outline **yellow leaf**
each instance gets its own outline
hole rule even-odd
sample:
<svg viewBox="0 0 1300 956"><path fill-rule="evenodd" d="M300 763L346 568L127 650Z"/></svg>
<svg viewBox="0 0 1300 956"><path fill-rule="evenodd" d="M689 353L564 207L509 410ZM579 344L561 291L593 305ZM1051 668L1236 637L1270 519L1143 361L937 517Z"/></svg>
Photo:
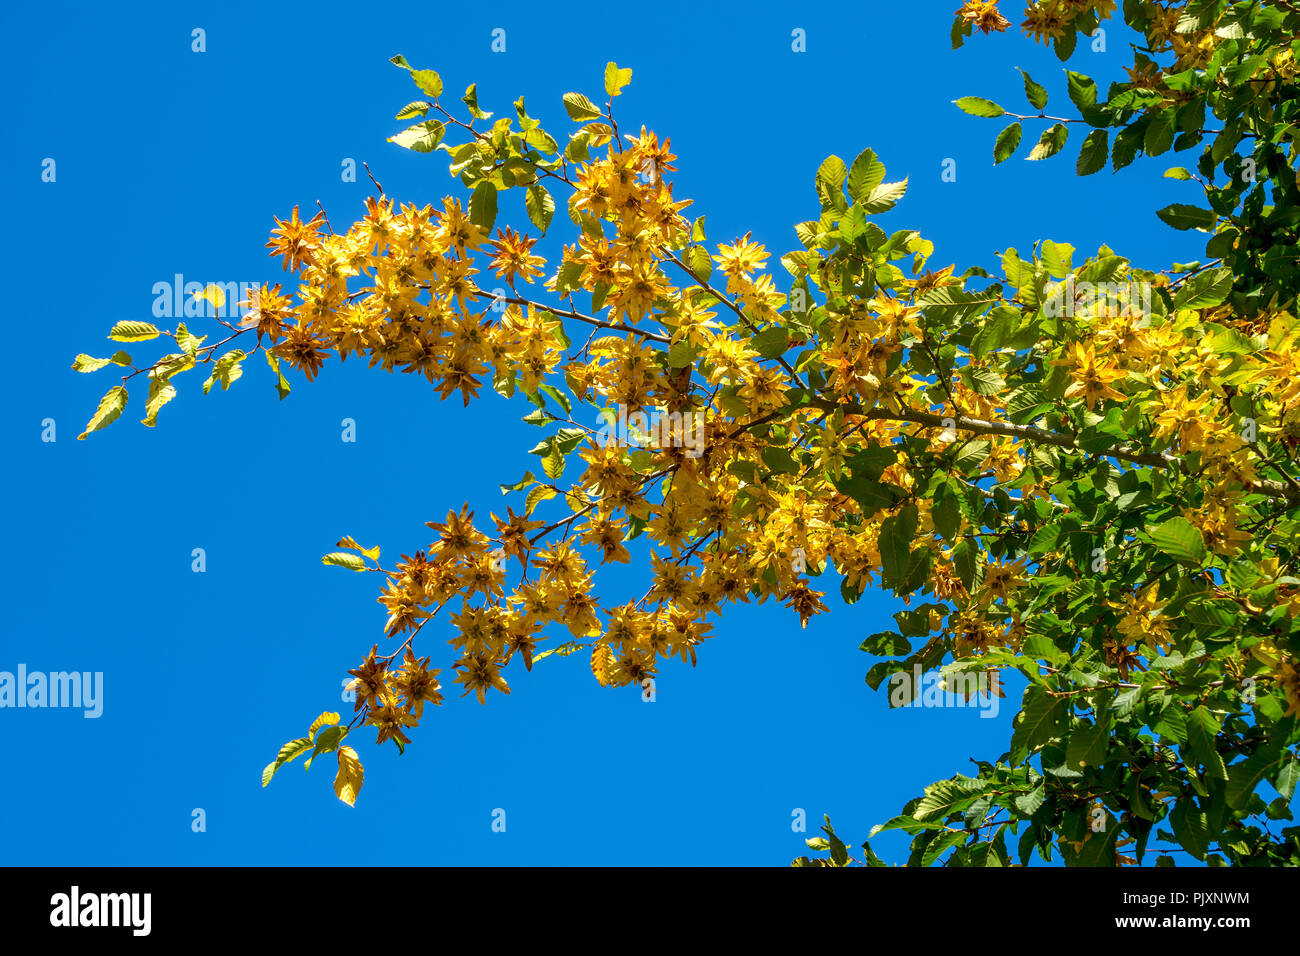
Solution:
<svg viewBox="0 0 1300 956"><path fill-rule="evenodd" d="M193 294L191 298L196 301L205 300L211 303L215 308L219 308L223 306L225 302L225 295L224 290L219 286L214 284L210 284L201 291Z"/></svg>
<svg viewBox="0 0 1300 956"><path fill-rule="evenodd" d="M337 725L340 721L340 717L339 713L333 712L322 712L311 725L308 734L308 739L314 739L315 734L322 726L331 725Z"/></svg>
<svg viewBox="0 0 1300 956"><path fill-rule="evenodd" d="M593 674L602 686L610 686L610 672L614 664L613 652L607 644L598 644L593 650L590 664Z"/></svg>
<svg viewBox="0 0 1300 956"><path fill-rule="evenodd" d="M631 68L620 68L612 61L606 65L604 77L606 90L611 97L620 95L622 88L629 83L633 72Z"/></svg>
<svg viewBox="0 0 1300 956"><path fill-rule="evenodd" d="M353 549L360 552L371 560L378 562L380 554L380 547L366 548L360 545L355 539L350 536L344 536L335 546Z"/></svg>
<svg viewBox="0 0 1300 956"><path fill-rule="evenodd" d="M351 747L343 746L338 749L338 763L339 767L334 784L334 790L339 799L353 807L364 780L364 773L362 765L355 751Z"/></svg>
<svg viewBox="0 0 1300 956"><path fill-rule="evenodd" d="M300 738L287 742L280 750L275 761L267 765L262 774L262 786L266 787L280 767L291 761L311 747L311 741L307 738Z"/></svg>

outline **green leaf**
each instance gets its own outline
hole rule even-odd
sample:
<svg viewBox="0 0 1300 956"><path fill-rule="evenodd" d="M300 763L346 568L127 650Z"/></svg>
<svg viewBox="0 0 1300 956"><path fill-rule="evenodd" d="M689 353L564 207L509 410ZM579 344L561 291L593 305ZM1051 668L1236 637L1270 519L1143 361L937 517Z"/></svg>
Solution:
<svg viewBox="0 0 1300 956"><path fill-rule="evenodd" d="M424 116L433 105L426 101L412 101L397 112L394 119L409 119L418 116Z"/></svg>
<svg viewBox="0 0 1300 956"><path fill-rule="evenodd" d="M432 70L412 70L411 75L414 82L422 91L436 101L441 94L443 89L442 80L438 73Z"/></svg>
<svg viewBox="0 0 1300 956"><path fill-rule="evenodd" d="M1006 127L996 138L994 146L994 159L995 165L1005 161L1014 153L1022 138L1022 125L1017 121Z"/></svg>
<svg viewBox="0 0 1300 956"><path fill-rule="evenodd" d="M1036 161L1048 158L1060 152L1068 138L1068 128L1063 124L1057 123L1042 133L1038 142L1027 156L1027 160Z"/></svg>
<svg viewBox="0 0 1300 956"><path fill-rule="evenodd" d="M1101 170L1106 164L1109 154L1109 138L1108 131L1104 129L1095 129L1090 132L1084 141L1076 165L1076 174L1082 176L1091 175Z"/></svg>
<svg viewBox="0 0 1300 956"><path fill-rule="evenodd" d="M1088 114L1096 106L1097 94L1097 89L1095 81L1085 75L1072 71L1067 70L1067 89L1069 97L1082 114Z"/></svg>
<svg viewBox="0 0 1300 956"><path fill-rule="evenodd" d="M149 381L149 389L146 401L146 417L140 421L148 427L155 427L157 415L161 407L173 399L177 392L176 387L172 385L167 377L155 373L150 374Z"/></svg>
<svg viewBox="0 0 1300 956"><path fill-rule="evenodd" d="M1197 707L1188 716L1186 721L1187 737L1186 747L1194 761L1205 768L1204 774L1207 779L1227 780L1227 771L1222 757L1215 746L1215 740L1218 729L1218 721L1203 707ZM1188 755L1184 754L1184 761L1190 764L1194 762L1186 759Z"/></svg>
<svg viewBox="0 0 1300 956"><path fill-rule="evenodd" d="M526 209L530 219L538 228L544 235L554 215L555 202L549 191L539 184L534 184L527 189L525 200Z"/></svg>
<svg viewBox="0 0 1300 956"><path fill-rule="evenodd" d="M305 737L292 740L282 746L275 761L267 765L262 774L262 787L266 787L280 767L292 761L312 747L312 740Z"/></svg>
<svg viewBox="0 0 1300 956"><path fill-rule="evenodd" d="M930 821L939 820L962 809L976 798L984 785L980 781L967 778L959 778L950 780L939 781L926 787L922 798L916 807L912 815L915 820Z"/></svg>
<svg viewBox="0 0 1300 956"><path fill-rule="evenodd" d="M1258 750L1250 757L1229 767L1226 797L1229 806L1235 809L1242 809L1261 782L1267 778L1280 761L1280 741L1270 742Z"/></svg>
<svg viewBox="0 0 1300 956"><path fill-rule="evenodd" d="M917 510L915 505L908 505L897 514L885 519L881 524L878 545L881 558L885 586L893 586L908 574L910 550L917 523Z"/></svg>
<svg viewBox="0 0 1300 956"><path fill-rule="evenodd" d="M936 529L948 542L955 542L957 533L961 526L961 509L957 494L949 483L946 481L937 488L932 507L931 514Z"/></svg>
<svg viewBox="0 0 1300 956"><path fill-rule="evenodd" d="M116 364L120 366L129 367L132 363L131 357L123 351L119 351L110 358L96 358L83 353L77 355L71 368L76 371L84 373L94 372L110 364Z"/></svg>
<svg viewBox="0 0 1300 956"><path fill-rule="evenodd" d="M1151 541L1158 549L1181 563L1193 566L1199 566L1204 563L1207 553L1201 531L1184 518L1180 516L1169 519L1150 532Z"/></svg>
<svg viewBox="0 0 1300 956"><path fill-rule="evenodd" d="M783 327L774 325L767 328L754 335L751 341L751 345L764 359L774 359L786 351L789 341L789 335Z"/></svg>
<svg viewBox="0 0 1300 956"><path fill-rule="evenodd" d="M1005 115L1006 111L999 105L991 100L974 96L966 96L953 101L962 111L974 116L988 118L995 118Z"/></svg>
<svg viewBox="0 0 1300 956"><path fill-rule="evenodd" d="M788 449L777 446L767 446L762 451L761 458L765 466L774 474L795 474L799 472L799 466Z"/></svg>
<svg viewBox="0 0 1300 956"><path fill-rule="evenodd" d="M584 95L576 92L571 92L563 96L563 103L570 118L575 122L584 123L603 116L600 108Z"/></svg>
<svg viewBox="0 0 1300 956"><path fill-rule="evenodd" d="M872 189L865 198L857 201L865 212L873 215L885 212L894 207L898 201L902 199L907 190L909 177L899 182L881 184Z"/></svg>
<svg viewBox="0 0 1300 956"><path fill-rule="evenodd" d="M1012 801L1018 812L1025 817L1033 816L1043 804L1045 799L1045 788L1042 784L1030 791L1016 795Z"/></svg>
<svg viewBox="0 0 1300 956"><path fill-rule="evenodd" d="M146 341L154 338L161 334L160 330L150 323L139 321L121 321L114 325L108 336L111 340L123 342L131 342Z"/></svg>
<svg viewBox="0 0 1300 956"><path fill-rule="evenodd" d="M305 769L310 770L311 762L319 755L336 751L340 743L347 733L346 728L334 724L323 729L316 735L313 750L306 762Z"/></svg>
<svg viewBox="0 0 1300 956"><path fill-rule="evenodd" d="M417 152L426 153L433 151L442 140L445 132L445 126L440 120L432 119L411 126L389 138L388 141L407 149Z"/></svg>
<svg viewBox="0 0 1300 956"><path fill-rule="evenodd" d="M486 231L491 229L495 222L497 214L497 188L491 182L484 180L477 185L472 193L469 206L470 219L473 224Z"/></svg>
<svg viewBox="0 0 1300 956"><path fill-rule="evenodd" d="M1015 725L1010 747L1012 763L1019 763L1032 751L1058 734L1064 714L1065 700L1048 695L1040 686L1032 686L1026 689L1022 711Z"/></svg>
<svg viewBox="0 0 1300 956"><path fill-rule="evenodd" d="M112 387L102 398L95 412L83 432L78 436L78 440L83 440L92 432L97 431L117 420L126 406L128 399L127 389L122 385Z"/></svg>
<svg viewBox="0 0 1300 956"><path fill-rule="evenodd" d="M563 474L566 466L566 460L564 456L556 445L552 445L548 454L543 459L542 464L545 475L553 480L560 478Z"/></svg>
<svg viewBox="0 0 1300 956"><path fill-rule="evenodd" d="M1207 233L1212 230L1216 221L1216 216L1212 211L1185 204L1172 204L1157 211L1158 218L1175 229L1183 230L1196 229Z"/></svg>
<svg viewBox="0 0 1300 956"><path fill-rule="evenodd" d="M555 402L561 406L566 414L571 414L572 409L569 397L560 391L554 386L547 383L539 383L538 390L552 398Z"/></svg>
<svg viewBox="0 0 1300 956"><path fill-rule="evenodd" d="M482 110L479 106L477 95L476 84L470 84L462 98L462 102L466 105L472 115L477 119L488 119L493 115L492 112Z"/></svg>
<svg viewBox="0 0 1300 956"><path fill-rule="evenodd" d="M513 491L519 491L533 484L535 480L533 473L530 471L526 471L523 477L517 482L513 484L503 484L499 486L503 495L507 494Z"/></svg>
<svg viewBox="0 0 1300 956"><path fill-rule="evenodd" d="M361 555L348 552L335 552L324 555L321 559L322 564L328 566L340 566L357 572L366 570L366 564L364 559Z"/></svg>
<svg viewBox="0 0 1300 956"><path fill-rule="evenodd" d="M265 354L268 364L277 377L276 388L280 400L285 399L290 393L290 387L281 369L278 356L270 350L265 350Z"/></svg>
<svg viewBox="0 0 1300 956"><path fill-rule="evenodd" d="M1049 240L1044 240L1041 245L1040 252L1042 262L1052 277L1062 281L1071 271L1074 247L1067 243L1059 243Z"/></svg>
<svg viewBox="0 0 1300 956"><path fill-rule="evenodd" d="M1112 150L1112 168L1116 171L1132 163L1136 156L1137 150L1141 143L1142 132L1139 126L1129 125L1116 134Z"/></svg>
<svg viewBox="0 0 1300 956"><path fill-rule="evenodd" d="M203 385L203 394L208 394L214 383L220 382L223 391L228 390L229 386L242 375L242 362L247 356L241 349L235 349L217 359L210 375Z"/></svg>
<svg viewBox="0 0 1300 956"><path fill-rule="evenodd" d="M1291 800L1297 785L1300 781L1300 760L1292 757L1285 761L1273 780L1273 785L1278 792L1287 801Z"/></svg>
<svg viewBox="0 0 1300 956"><path fill-rule="evenodd" d="M1174 806L1169 817L1175 838L1182 847L1198 860L1204 860L1211 838L1207 814L1195 806L1189 799L1174 800Z"/></svg>
<svg viewBox="0 0 1300 956"><path fill-rule="evenodd" d="M1027 71L1021 70L1026 97L1033 108L1041 111L1045 109L1049 98L1045 88L1033 80Z"/></svg>
<svg viewBox="0 0 1300 956"><path fill-rule="evenodd" d="M1186 281L1174 297L1174 309L1196 309L1216 306L1223 302L1231 290L1234 279L1232 268L1222 267L1199 273Z"/></svg>
<svg viewBox="0 0 1300 956"><path fill-rule="evenodd" d="M1175 113L1174 109L1165 109L1155 113L1145 130L1143 144L1143 151L1149 156L1157 156L1167 151L1173 143L1175 131L1174 127Z"/></svg>
<svg viewBox="0 0 1300 956"><path fill-rule="evenodd" d="M848 171L846 185L850 197L855 201L860 201L882 183L886 171L884 166L872 149L865 149L855 158Z"/></svg>
<svg viewBox="0 0 1300 956"><path fill-rule="evenodd" d="M1082 767L1095 767L1100 765L1107 751L1110 731L1109 714L1104 714L1097 722L1074 730L1071 735L1066 749L1066 762L1071 769L1078 769Z"/></svg>

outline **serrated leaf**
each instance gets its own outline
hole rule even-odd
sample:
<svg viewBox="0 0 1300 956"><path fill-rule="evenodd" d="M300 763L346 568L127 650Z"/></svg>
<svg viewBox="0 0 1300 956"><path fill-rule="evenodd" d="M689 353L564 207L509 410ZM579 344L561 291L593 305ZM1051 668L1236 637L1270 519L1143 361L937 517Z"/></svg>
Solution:
<svg viewBox="0 0 1300 956"><path fill-rule="evenodd" d="M424 116L432 106L428 101L418 100L409 103L396 113L394 118L399 120L404 119L408 119L419 116Z"/></svg>
<svg viewBox="0 0 1300 956"><path fill-rule="evenodd" d="M539 484L531 489L525 499L525 515L531 515L537 505L546 500L556 497L557 493L554 489L548 486Z"/></svg>
<svg viewBox="0 0 1300 956"><path fill-rule="evenodd" d="M417 152L426 153L433 151L442 140L445 133L445 126L440 120L427 120L423 122L413 125L389 138L388 141L407 149Z"/></svg>
<svg viewBox="0 0 1300 956"><path fill-rule="evenodd" d="M966 96L953 101L962 111L974 116L986 118L995 118L1005 115L1006 111L998 104L985 98L973 96Z"/></svg>
<svg viewBox="0 0 1300 956"><path fill-rule="evenodd" d="M1069 97L1082 114L1089 114L1096 105L1097 95L1097 89L1095 81L1086 75L1067 70L1067 89Z"/></svg>
<svg viewBox="0 0 1300 956"><path fill-rule="evenodd" d="M1175 229L1184 230L1194 229L1205 232L1211 231L1216 221L1216 216L1212 211L1189 205L1175 203L1157 211L1157 215L1161 220Z"/></svg>
<svg viewBox="0 0 1300 956"><path fill-rule="evenodd" d="M338 770L334 783L334 791L339 799L350 806L354 806L364 782L364 769L355 750L347 745L338 749Z"/></svg>
<svg viewBox="0 0 1300 956"><path fill-rule="evenodd" d="M886 170L884 166L872 149L865 149L855 158L848 171L846 185L850 197L856 201L868 195L883 182Z"/></svg>
<svg viewBox="0 0 1300 956"><path fill-rule="evenodd" d="M128 342L146 341L159 336L162 332L150 323L139 321L122 321L115 324L107 337L115 341Z"/></svg>
<svg viewBox="0 0 1300 956"><path fill-rule="evenodd" d="M1002 131L995 140L994 149L994 159L995 165L1005 161L1014 153L1022 138L1022 125L1018 122L1013 122Z"/></svg>
<svg viewBox="0 0 1300 956"><path fill-rule="evenodd" d="M119 385L113 387L102 397L97 409L88 423L84 431L78 436L78 441L86 438L88 434L101 429L117 420L126 406L128 399L127 389L123 386Z"/></svg>
<svg viewBox="0 0 1300 956"><path fill-rule="evenodd" d="M203 386L203 394L208 394L214 383L220 383L223 391L227 390L231 384L242 376L242 362L247 356L242 350L236 349L218 358L213 365L213 370Z"/></svg>
<svg viewBox="0 0 1300 956"><path fill-rule="evenodd" d="M1083 142L1076 165L1076 174L1082 176L1091 175L1101 170L1106 164L1109 154L1109 135L1106 129L1095 129L1090 132Z"/></svg>
<svg viewBox="0 0 1300 956"><path fill-rule="evenodd" d="M560 478L565 470L565 457L557 444L553 442L548 453L543 457L542 464L544 473L553 480Z"/></svg>
<svg viewBox="0 0 1300 956"><path fill-rule="evenodd" d="M333 552L323 556L321 560L323 565L344 567L354 571L364 571L366 567L365 559L360 555L344 552Z"/></svg>
<svg viewBox="0 0 1300 956"><path fill-rule="evenodd" d="M370 560L378 562L382 550L378 546L367 548L361 545L351 535L346 535L336 543L336 547L343 547L358 551Z"/></svg>
<svg viewBox="0 0 1300 956"><path fill-rule="evenodd" d="M894 207L898 201L902 199L908 188L909 177L902 181L891 183L883 183L873 188L867 196L857 202L867 214L877 214L885 212Z"/></svg>
<svg viewBox="0 0 1300 956"><path fill-rule="evenodd" d="M482 110L479 106L476 87L476 83L472 83L467 88L462 98L462 102L466 105L472 115L477 119L489 119L494 113Z"/></svg>
<svg viewBox="0 0 1300 956"><path fill-rule="evenodd" d="M1232 268L1222 267L1199 273L1186 281L1174 297L1174 309L1192 309L1207 308L1219 305L1224 301L1231 290L1234 279Z"/></svg>
<svg viewBox="0 0 1300 956"><path fill-rule="evenodd" d="M1027 71L1020 70L1023 78L1026 97L1032 107L1041 112L1046 107L1049 98L1046 89L1041 85L1034 81Z"/></svg>
<svg viewBox="0 0 1300 956"><path fill-rule="evenodd" d="M146 401L146 415L141 424L151 427L155 427L157 416L161 408L175 397L177 390L166 377L154 373L150 376L148 395Z"/></svg>
<svg viewBox="0 0 1300 956"><path fill-rule="evenodd" d="M440 76L435 70L411 70L412 79L419 88L434 100L439 98L443 89L443 84Z"/></svg>
<svg viewBox="0 0 1300 956"><path fill-rule="evenodd" d="M262 787L266 787L280 767L290 762L311 748L312 742L308 737L292 740L283 745L278 754L276 760L267 765L262 772Z"/></svg>
<svg viewBox="0 0 1300 956"><path fill-rule="evenodd" d="M1059 153L1064 146L1068 138L1068 128L1063 124L1057 123L1042 133L1038 142L1027 156L1027 160L1036 161L1048 158Z"/></svg>
<svg viewBox="0 0 1300 956"><path fill-rule="evenodd" d="M602 113L599 107L583 94L575 92L564 94L562 99L567 113L573 121L581 123L602 117Z"/></svg>
<svg viewBox="0 0 1300 956"><path fill-rule="evenodd" d="M337 725L341 719L340 713L327 711L321 713L313 722L309 729L308 737L313 739L317 731L326 726L332 726Z"/></svg>
<svg viewBox="0 0 1300 956"><path fill-rule="evenodd" d="M555 210L555 203L551 194L541 184L534 184L527 189L525 200L526 210L530 219L544 235L547 231Z"/></svg>
<svg viewBox="0 0 1300 956"><path fill-rule="evenodd" d="M1153 543L1158 549L1181 563L1196 566L1203 564L1207 554L1202 532L1182 516L1169 519L1151 531L1150 536Z"/></svg>
<svg viewBox="0 0 1300 956"><path fill-rule="evenodd" d="M480 182L475 188L470 200L470 218L472 223L485 231L491 229L495 222L497 214L497 190L495 185L485 180Z"/></svg>
<svg viewBox="0 0 1300 956"><path fill-rule="evenodd" d="M83 353L77 355L71 368L76 371L84 373L94 372L105 367L110 364L116 364L120 366L130 366L132 362L131 357L123 351L119 351L110 358L96 358Z"/></svg>
<svg viewBox="0 0 1300 956"><path fill-rule="evenodd" d="M278 356L271 350L264 351L268 364L277 377L276 388L279 399L282 400L290 394L291 389L281 369Z"/></svg>

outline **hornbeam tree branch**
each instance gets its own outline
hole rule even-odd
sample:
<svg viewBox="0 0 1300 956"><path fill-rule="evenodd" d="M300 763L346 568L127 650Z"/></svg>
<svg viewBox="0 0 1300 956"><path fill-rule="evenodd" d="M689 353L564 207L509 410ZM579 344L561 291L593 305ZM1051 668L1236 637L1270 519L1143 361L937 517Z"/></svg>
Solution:
<svg viewBox="0 0 1300 956"><path fill-rule="evenodd" d="M836 403L821 399L814 399L809 403L815 407L831 410L841 410L847 414L861 416L868 419L906 422L939 428L954 428L975 434L1011 437L1040 444L1046 444L1069 450L1083 452L1072 437L1027 425L982 420L960 415L942 415L914 410L896 412L880 408L867 409L855 403ZM1104 458L1112 458L1152 467L1168 467L1179 462L1178 456L1165 452L1144 452L1124 446L1112 446L1094 454ZM1300 491L1288 485L1268 480L1259 480L1253 484L1254 489L1271 497L1293 502L1300 501Z"/></svg>

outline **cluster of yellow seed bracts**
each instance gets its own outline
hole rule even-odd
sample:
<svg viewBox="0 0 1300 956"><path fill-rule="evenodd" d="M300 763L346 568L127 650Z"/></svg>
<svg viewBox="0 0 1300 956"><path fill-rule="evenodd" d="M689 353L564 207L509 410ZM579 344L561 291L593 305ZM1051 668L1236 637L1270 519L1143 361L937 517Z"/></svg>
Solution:
<svg viewBox="0 0 1300 956"><path fill-rule="evenodd" d="M810 579L830 562L852 589L868 586L880 569L879 530L897 507L868 516L834 485L846 459L869 442L891 446L903 435L925 437L936 450L951 439L941 429L904 420L908 412L931 412L989 421L1006 420L998 396L979 393L954 375L936 405L934 380L898 372L905 351L924 347L921 297L939 287L964 285L949 269L917 276L828 314L819 335L820 402L788 409L787 390L804 384L785 360L763 358L752 344L756 328L779 321L786 299L763 270L769 253L748 236L720 246L707 264L726 278L709 283L681 209L664 177L675 157L645 130L574 169L572 207L580 233L544 285L562 298L592 292L605 319L538 302L519 292L546 273L532 239L505 228L490 236L450 197L436 210L370 199L365 217L337 235L322 215L278 221L269 246L301 280L296 297L264 288L246 318L282 360L312 380L331 353L426 377L444 398L459 390L466 405L486 383L517 383L530 394L561 372L574 397L597 408L657 409L699 417L702 455L677 447L628 448L574 421L583 471L568 488L539 480L524 510L478 528L467 506L434 524L435 540L385 573L386 634L406 640L396 653L370 656L356 672L357 704L384 738L404 740L425 702L439 703L437 672L411 655L411 641L429 617L448 604L457 683L484 702L488 690L510 692L501 671L518 656L528 670L543 653L589 653L592 672L603 685L643 685L669 657L692 662L725 603L778 599L806 621L827 609ZM1259 410L1259 429L1296 430L1300 377L1294 321L1279 315L1265 329L1272 347L1249 355L1224 356L1190 332L1207 317L1191 310L1164 318L1113 309L1100 300L1080 303L1069 318L1070 343L1044 360L1069 372L1065 399L1098 414L1115 403L1141 402L1158 439L1175 455L1197 453L1214 493L1187 513L1214 551L1226 555L1243 540L1239 508L1260 476L1258 456L1223 409L1225 382L1240 390L1271 384ZM929 501L920 500L916 546L931 550L928 587L955 607L945 627L954 653L965 657L1018 646L1025 631L1013 595L1028 574L1023 563L987 564L970 594L953 568L951 544L935 530ZM1148 593L1131 597L1107 653L1124 669L1137 663L1139 645L1158 654L1168 631ZM637 600L605 602L597 594L594 565L631 560L626 541L640 534L651 548L649 589ZM1050 496L1029 474L1031 444L1013 436L992 434L979 469L1028 498ZM774 445L811 454L811 465L773 473L763 456ZM595 326L591 338L572 352L560 315ZM912 493L913 477L902 459L886 467L882 480ZM548 524L534 517L535 507L552 497L565 501L568 514ZM542 653L537 648L552 623L567 628L569 639ZM676 370L664 358L676 346L693 349L693 361ZM983 361L961 353L959 361L977 369Z"/></svg>

